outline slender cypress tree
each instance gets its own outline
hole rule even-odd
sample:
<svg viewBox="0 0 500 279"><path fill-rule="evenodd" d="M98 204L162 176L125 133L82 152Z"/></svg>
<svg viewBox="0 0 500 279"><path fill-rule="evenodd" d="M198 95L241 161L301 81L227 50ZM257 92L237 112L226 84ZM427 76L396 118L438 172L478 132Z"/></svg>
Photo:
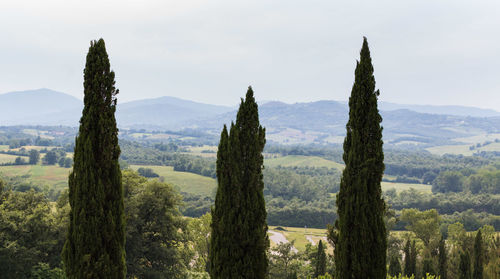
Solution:
<svg viewBox="0 0 500 279"><path fill-rule="evenodd" d="M447 279L447 255L446 250L445 241L443 237L441 237L438 249L438 268L440 279Z"/></svg>
<svg viewBox="0 0 500 279"><path fill-rule="evenodd" d="M474 247L474 266L472 279L483 279L483 252L482 237L481 230L478 230L477 234L476 235Z"/></svg>
<svg viewBox="0 0 500 279"><path fill-rule="evenodd" d="M349 100L349 119L346 127L347 131L344 143L344 150L343 159L346 166L343 172L340 185L340 190L337 196L338 217L336 226L339 233L336 245L335 258L337 278L386 278L386 251L387 247L386 230L384 220L385 204L381 196L381 181L384 169L383 159L381 117L378 111L377 102L379 91L375 91L375 79L373 75L373 68L366 38L364 38L359 61L356 66L354 83Z"/></svg>
<svg viewBox="0 0 500 279"><path fill-rule="evenodd" d="M434 271L432 264L432 259L429 257L425 257L422 262L422 276L425 277L426 275L427 274L434 275L435 272Z"/></svg>
<svg viewBox="0 0 500 279"><path fill-rule="evenodd" d="M410 277L412 275L411 266L411 242L409 238L406 242L404 249L404 266L403 275Z"/></svg>
<svg viewBox="0 0 500 279"><path fill-rule="evenodd" d="M104 41L92 41L87 55L84 73L84 107L80 123L79 133L76 139L74 154L74 167L69 176L69 200L71 208L70 221L67 238L63 251L64 268L68 278L125 278L126 271L124 246L125 242L124 209L120 167L118 161L120 150L118 143L118 131L114 114L116 109L116 95L118 91L115 87L114 72L110 70L110 65Z"/></svg>
<svg viewBox="0 0 500 279"><path fill-rule="evenodd" d="M418 254L416 248L416 244L415 240L413 240L411 245L410 254L410 263L409 276L413 275L417 276L417 260Z"/></svg>
<svg viewBox="0 0 500 279"><path fill-rule="evenodd" d="M390 258L389 265L389 269L388 271L389 275L393 276L397 276L400 274L402 274L400 261L398 256L394 254Z"/></svg>
<svg viewBox="0 0 500 279"><path fill-rule="evenodd" d="M320 240L318 244L318 249L316 257L316 265L315 269L314 278L316 278L325 274L326 272L326 257L325 248L323 245L322 241Z"/></svg>
<svg viewBox="0 0 500 279"><path fill-rule="evenodd" d="M258 108L253 95L253 90L249 86L245 100L242 99L235 123L232 123L229 136L224 126L219 145L217 164L217 173L218 187L215 204L212 210L212 228L210 262L210 272L211 278L266 278L267 274L268 264L266 253L269 243L267 235L267 228L265 204L263 192L264 185L262 172L263 166L263 158L262 154L265 143L265 129L259 124Z"/></svg>
<svg viewBox="0 0 500 279"><path fill-rule="evenodd" d="M466 252L460 254L459 273L460 271L459 278L460 279L471 279L471 263L470 256L468 251L464 251Z"/></svg>

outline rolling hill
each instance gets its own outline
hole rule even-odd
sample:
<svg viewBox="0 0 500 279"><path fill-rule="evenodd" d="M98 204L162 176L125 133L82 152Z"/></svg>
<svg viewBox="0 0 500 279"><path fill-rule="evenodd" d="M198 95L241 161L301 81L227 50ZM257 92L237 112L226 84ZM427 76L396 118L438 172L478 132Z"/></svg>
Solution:
<svg viewBox="0 0 500 279"><path fill-rule="evenodd" d="M500 116L493 110L454 106L435 106L401 105L381 102L384 132L384 142L389 145L425 148L442 145L461 145L468 144L453 139L458 139L481 135L500 133ZM262 125L266 127L267 139L271 142L286 144L332 143L342 143L348 116L348 108L346 102L323 101L289 104L273 101L259 105L259 112ZM199 103L172 97L153 98L117 104L117 124L122 128L134 128L150 130L180 130L188 128L205 132L216 138L224 124L229 124L236 116L236 108ZM0 95L0 125L56 125L77 126L83 102L69 95L47 89L38 89L29 91L13 92ZM441 111L448 114L436 114ZM482 116L476 117L468 115Z"/></svg>

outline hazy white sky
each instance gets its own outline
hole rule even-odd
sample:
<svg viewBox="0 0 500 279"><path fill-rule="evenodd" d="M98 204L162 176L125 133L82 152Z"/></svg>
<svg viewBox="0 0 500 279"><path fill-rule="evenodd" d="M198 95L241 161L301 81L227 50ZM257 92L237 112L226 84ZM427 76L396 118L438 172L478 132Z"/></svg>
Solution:
<svg viewBox="0 0 500 279"><path fill-rule="evenodd" d="M418 0L367 1L217 0L121 0L117 1L71 0L0 0L0 93L45 87L82 97L82 73L90 40L104 37L120 91L119 102L169 95L214 104L236 105L249 84L253 85L258 99L297 102L321 100L347 100L352 85L355 62L358 58L363 36L367 36L371 49L377 83L382 101L419 104L450 104L475 106L500 110L500 1Z"/></svg>

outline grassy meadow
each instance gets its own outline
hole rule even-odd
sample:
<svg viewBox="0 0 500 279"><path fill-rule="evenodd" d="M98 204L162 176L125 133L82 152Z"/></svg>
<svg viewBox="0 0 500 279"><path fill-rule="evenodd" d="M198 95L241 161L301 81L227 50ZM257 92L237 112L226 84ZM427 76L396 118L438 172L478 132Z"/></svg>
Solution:
<svg viewBox="0 0 500 279"><path fill-rule="evenodd" d="M307 243L311 243L308 238L314 241L315 245L321 240L326 243L327 230L325 229L302 228L294 227L269 226L269 230L271 230L283 234L288 241L294 241L294 247L301 252L305 251ZM276 246L276 243L271 241L271 245L272 247ZM331 254L332 248L328 244L328 249ZM283 228L284 230L280 230L275 228Z"/></svg>
<svg viewBox="0 0 500 279"><path fill-rule="evenodd" d="M345 167L342 164L316 156L287 155L289 156L278 157L276 158L271 158L265 159L264 165L270 167L275 167L279 166L286 167L312 167L321 168L319 167L333 168L341 170Z"/></svg>
<svg viewBox="0 0 500 279"><path fill-rule="evenodd" d="M414 189L422 192L431 193L432 186L431 185L421 184L403 183L393 182L387 182L383 181L381 184L383 192L384 191L386 191L390 189L395 189L398 193L402 191L409 190L410 188L414 188Z"/></svg>
<svg viewBox="0 0 500 279"><path fill-rule="evenodd" d="M20 165L16 166L0 166L0 176L11 177L22 176L26 177L27 181L37 185L46 185L54 188L54 190L62 190L67 187L68 176L71 169L59 167L58 165L52 165L48 166L44 165Z"/></svg>
<svg viewBox="0 0 500 279"><path fill-rule="evenodd" d="M30 159L26 156L21 156L5 154L0 154L0 164L9 163L14 163L14 162L17 157L21 157L22 158L26 161L27 161Z"/></svg>
<svg viewBox="0 0 500 279"><path fill-rule="evenodd" d="M141 168L150 168L161 177L164 177L165 181L166 182L171 184L182 192L206 196L211 196L216 187L216 181L215 179L188 172L182 172L174 171L173 167L169 166L137 165L131 165L130 168L134 170Z"/></svg>

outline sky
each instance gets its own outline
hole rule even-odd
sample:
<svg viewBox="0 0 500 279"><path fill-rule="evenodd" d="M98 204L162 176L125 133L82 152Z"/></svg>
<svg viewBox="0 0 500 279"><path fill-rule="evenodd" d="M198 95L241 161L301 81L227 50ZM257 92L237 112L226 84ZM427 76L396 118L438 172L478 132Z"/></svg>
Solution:
<svg viewBox="0 0 500 279"><path fill-rule="evenodd" d="M116 84L119 89L118 102L165 96L172 96L206 103L236 106L249 85L253 85L257 100L277 100L289 103L323 100L347 101L354 78L354 70L364 35L368 38L381 101L408 104L461 105L500 110L500 1L421 0L333 1L255 0L251 1L231 0L99 0L33 0L0 0L0 93L40 88L48 88L70 94L79 98L83 97L83 70L90 41L101 38L105 40L112 68L116 74Z"/></svg>

